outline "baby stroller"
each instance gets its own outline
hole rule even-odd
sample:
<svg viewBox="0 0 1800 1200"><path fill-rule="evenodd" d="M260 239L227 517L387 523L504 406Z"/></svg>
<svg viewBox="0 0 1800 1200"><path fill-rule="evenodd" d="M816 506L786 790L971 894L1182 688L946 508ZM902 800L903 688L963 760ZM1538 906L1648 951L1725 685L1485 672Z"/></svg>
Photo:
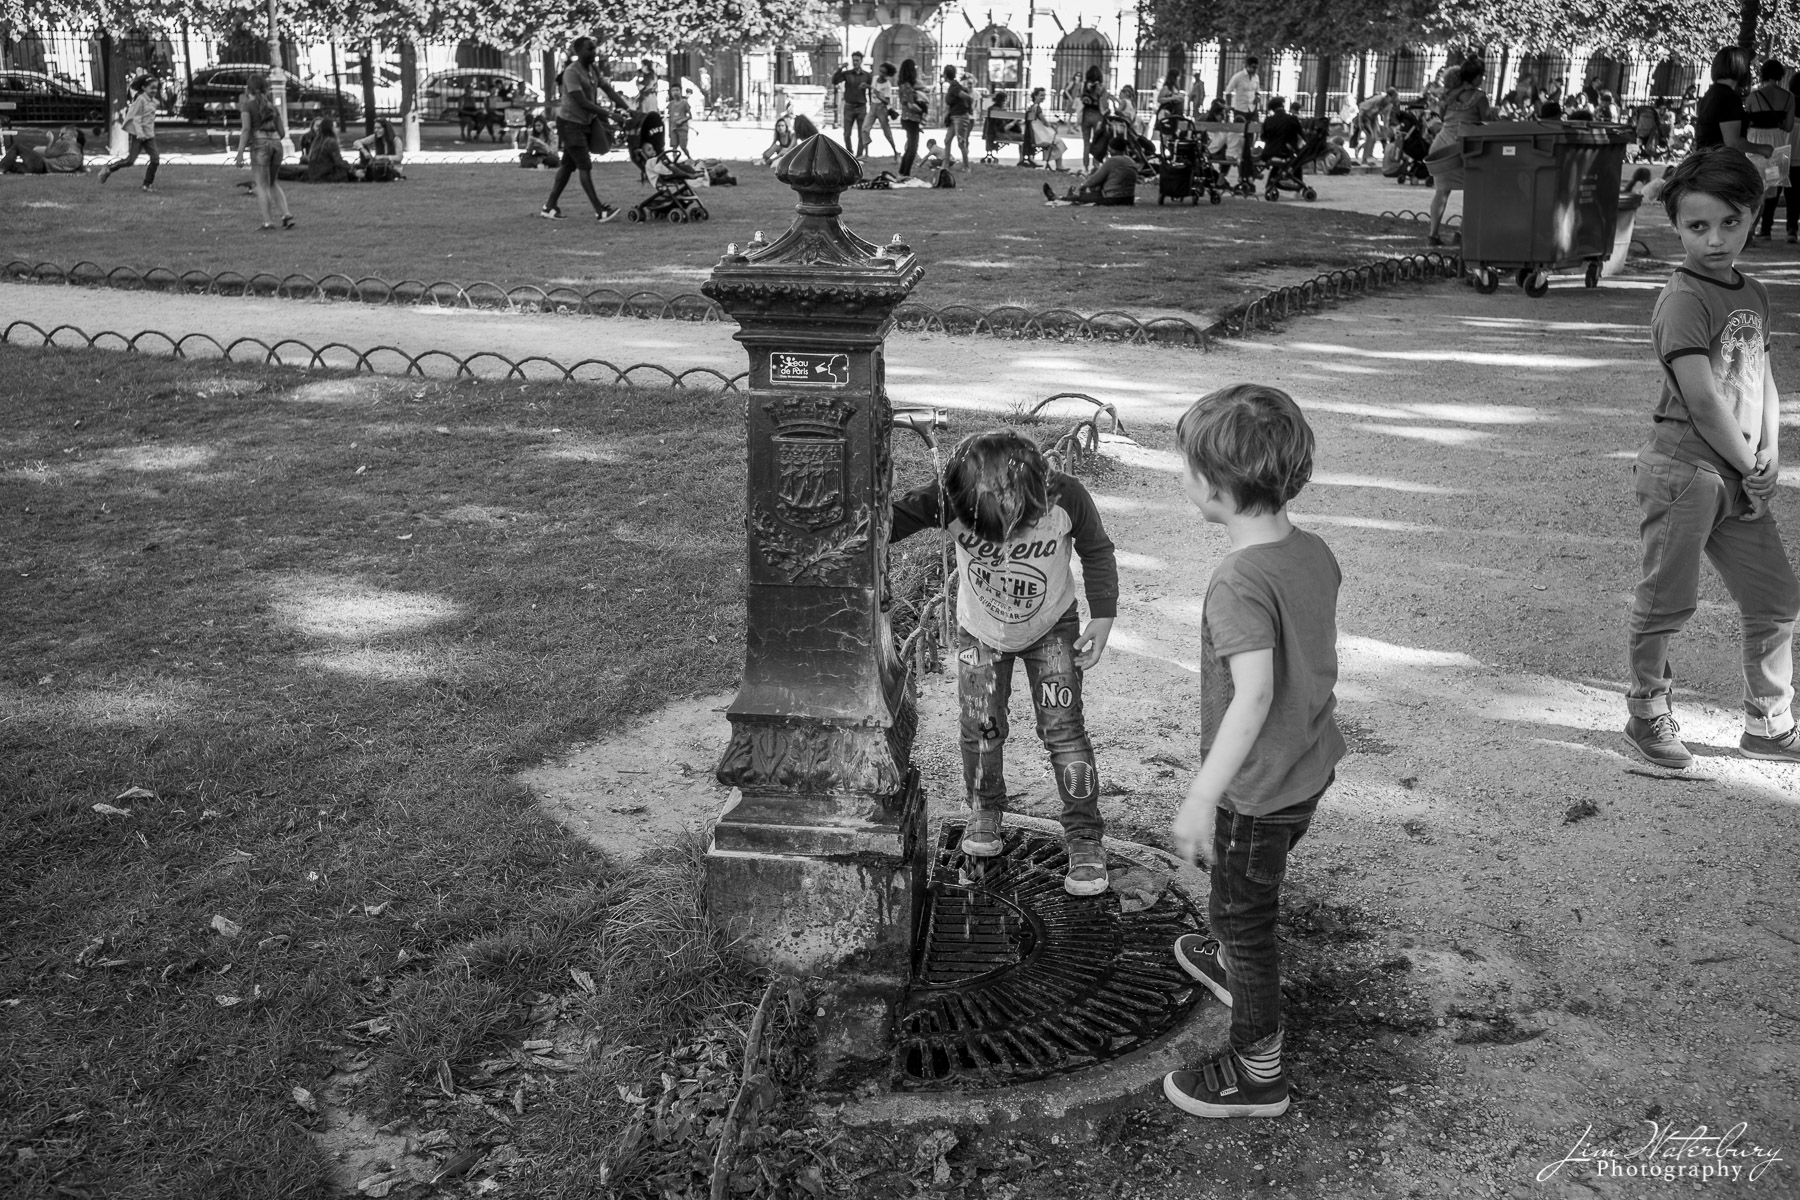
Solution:
<svg viewBox="0 0 1800 1200"><path fill-rule="evenodd" d="M1626 161L1639 162L1667 161L1670 156L1670 125L1663 110L1651 105L1642 105L1637 108L1632 117L1632 136L1635 143Z"/></svg>
<svg viewBox="0 0 1800 1200"><path fill-rule="evenodd" d="M693 181L701 176L698 168L672 158L667 153L660 153L655 157L659 166L652 194L626 211L626 218L633 223L647 222L660 217L673 224L710 220L710 214L694 189Z"/></svg>
<svg viewBox="0 0 1800 1200"><path fill-rule="evenodd" d="M661 112L652 112L641 115L626 127L626 142L630 161L639 167L642 178L647 181L649 161L663 161L665 153L665 123Z"/></svg>
<svg viewBox="0 0 1800 1200"><path fill-rule="evenodd" d="M1408 110L1401 110L1395 115L1394 126L1399 135L1398 148L1391 147L1384 161L1383 174L1403 185L1415 182L1429 184L1432 179L1426 161L1430 148L1430 140L1420 117Z"/></svg>
<svg viewBox="0 0 1800 1200"><path fill-rule="evenodd" d="M1103 118L1096 133L1096 143L1103 151L1115 139L1122 139L1127 144L1127 152L1138 164L1140 175L1147 175L1152 172L1151 161L1157 154L1157 147L1137 131L1129 120L1119 114L1112 114Z"/></svg>
<svg viewBox="0 0 1800 1200"><path fill-rule="evenodd" d="M1317 200L1317 193L1305 180L1305 169L1319 159L1329 144L1329 121L1316 121L1311 124L1303 142L1292 155L1266 155L1263 164L1268 172L1264 187L1265 201L1277 201L1282 190L1296 193L1307 201Z"/></svg>
<svg viewBox="0 0 1800 1200"><path fill-rule="evenodd" d="M1223 181L1206 153L1206 135L1193 130L1192 122L1178 118L1163 130L1162 144L1155 165L1158 181L1158 204L1186 199L1197 206L1202 191L1212 204L1221 203Z"/></svg>

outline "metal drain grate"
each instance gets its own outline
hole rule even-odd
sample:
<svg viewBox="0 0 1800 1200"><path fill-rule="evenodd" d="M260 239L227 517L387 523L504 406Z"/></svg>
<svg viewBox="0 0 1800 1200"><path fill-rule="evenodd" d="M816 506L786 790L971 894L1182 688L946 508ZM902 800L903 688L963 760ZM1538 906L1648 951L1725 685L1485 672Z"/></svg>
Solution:
<svg viewBox="0 0 1800 1200"><path fill-rule="evenodd" d="M1006 830L1004 855L989 859L969 859L957 849L963 830L960 823L946 827L932 865L915 974L900 1010L895 1062L900 1087L999 1087L1072 1072L1132 1052L1169 1030L1194 1006L1198 987L1175 963L1171 949L1176 937L1202 928L1199 915L1183 894L1169 887L1150 909L1122 914L1117 894L1075 898L1062 889L1066 858L1060 837L1014 828Z"/></svg>

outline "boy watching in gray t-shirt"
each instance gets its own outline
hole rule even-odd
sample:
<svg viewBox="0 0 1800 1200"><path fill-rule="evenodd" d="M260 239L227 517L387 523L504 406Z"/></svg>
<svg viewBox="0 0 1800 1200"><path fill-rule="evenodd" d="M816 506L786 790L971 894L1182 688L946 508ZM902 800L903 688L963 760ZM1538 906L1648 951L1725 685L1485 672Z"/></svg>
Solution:
<svg viewBox="0 0 1800 1200"><path fill-rule="evenodd" d="M1661 198L1685 248L1685 260L1661 292L1652 314L1652 339L1665 376L1650 437L1634 463L1634 488L1641 512L1642 577L1633 596L1629 624L1630 682L1626 736L1648 762L1674 770L1693 765L1671 708L1670 642L1697 609L1701 556L1712 561L1742 613L1745 723L1739 751L1750 758L1800 762L1800 739L1792 712L1792 647L1800 590L1770 506L1779 476L1779 397L1768 362L1769 300L1763 285L1735 268L1762 201L1761 173L1736 149L1720 148L1693 153L1669 174Z"/></svg>
<svg viewBox="0 0 1800 1200"><path fill-rule="evenodd" d="M1175 1071L1164 1078L1165 1096L1186 1112L1205 1117L1276 1116L1288 1110L1288 1081L1283 1071L1280 973L1275 931L1288 852L1302 837L1346 747L1334 718L1337 669L1335 608L1342 572L1323 539L1292 526L1285 507L1311 477L1314 436L1296 403L1281 390L1245 383L1201 398L1176 427L1185 460L1185 491L1207 521L1224 526L1231 547L1208 583L1202 626L1202 763L1173 827L1178 849L1192 861L1197 851L1211 866L1210 926L1214 939L1186 934L1173 947L1178 963L1232 1010L1229 1048L1197 1071Z"/></svg>

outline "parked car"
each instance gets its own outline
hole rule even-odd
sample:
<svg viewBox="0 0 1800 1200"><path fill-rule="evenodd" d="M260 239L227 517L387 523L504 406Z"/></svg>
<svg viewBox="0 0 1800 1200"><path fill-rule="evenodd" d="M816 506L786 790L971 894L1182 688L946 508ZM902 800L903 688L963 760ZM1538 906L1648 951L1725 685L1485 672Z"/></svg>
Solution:
<svg viewBox="0 0 1800 1200"><path fill-rule="evenodd" d="M39 72L7 69L0 72L0 102L12 104L11 110L0 106L0 117L20 125L74 124L104 130L107 124L105 99L102 95L77 88Z"/></svg>
<svg viewBox="0 0 1800 1200"><path fill-rule="evenodd" d="M267 64L222 64L195 70L178 106L178 116L189 123L205 125L217 124L232 125L238 121L238 100L252 74L269 70ZM331 116L341 121L356 122L362 119L361 99L348 92L312 84L303 84L290 77L284 82L290 118L297 125L316 115Z"/></svg>
<svg viewBox="0 0 1800 1200"><path fill-rule="evenodd" d="M463 97L467 92L485 112L491 99L494 109L533 107L541 101L540 96L525 79L511 73L482 68L459 68L434 73L426 78L419 97L421 120L458 120Z"/></svg>

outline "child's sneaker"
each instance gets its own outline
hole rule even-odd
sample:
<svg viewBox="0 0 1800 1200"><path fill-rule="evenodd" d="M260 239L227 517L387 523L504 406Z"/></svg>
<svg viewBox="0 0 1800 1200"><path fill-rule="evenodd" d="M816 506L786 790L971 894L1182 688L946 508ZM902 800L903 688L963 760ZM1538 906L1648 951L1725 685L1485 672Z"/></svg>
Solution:
<svg viewBox="0 0 1800 1200"><path fill-rule="evenodd" d="M1800 763L1800 728L1796 728L1776 737L1764 737L1745 732L1740 739L1740 753L1746 758Z"/></svg>
<svg viewBox="0 0 1800 1200"><path fill-rule="evenodd" d="M1220 942L1196 934L1187 934L1177 939L1174 948L1175 957L1186 973L1203 984L1224 1006L1231 1007L1232 1001L1225 973L1219 958Z"/></svg>
<svg viewBox="0 0 1800 1200"><path fill-rule="evenodd" d="M1657 766L1675 770L1683 770L1693 766L1693 757L1679 737L1679 725L1672 713L1664 712L1650 718L1630 717L1624 730L1625 735L1647 761Z"/></svg>
<svg viewBox="0 0 1800 1200"><path fill-rule="evenodd" d="M1164 1095L1180 1109L1192 1115L1215 1118L1280 1116L1289 1108L1289 1091L1285 1073L1266 1083L1254 1082L1241 1068L1234 1052L1228 1050L1218 1058L1203 1065L1199 1071L1174 1071L1164 1077Z"/></svg>
<svg viewBox="0 0 1800 1200"><path fill-rule="evenodd" d="M1067 893L1078 896L1095 896L1105 892L1109 885L1106 855L1099 840L1092 838L1074 838L1068 844L1067 850L1069 863L1064 882L1064 888Z"/></svg>
<svg viewBox="0 0 1800 1200"><path fill-rule="evenodd" d="M599 210L596 214L596 220L600 223L606 223L615 219L619 214L619 210L613 206L602 204Z"/></svg>
<svg viewBox="0 0 1800 1200"><path fill-rule="evenodd" d="M959 848L966 856L983 858L999 856L1003 851L1002 822L1001 813L994 810L977 810L970 814Z"/></svg>
<svg viewBox="0 0 1800 1200"><path fill-rule="evenodd" d="M553 208L549 206L545 206L540 209L539 216L546 219L559 220L564 219L564 215L559 208Z"/></svg>

